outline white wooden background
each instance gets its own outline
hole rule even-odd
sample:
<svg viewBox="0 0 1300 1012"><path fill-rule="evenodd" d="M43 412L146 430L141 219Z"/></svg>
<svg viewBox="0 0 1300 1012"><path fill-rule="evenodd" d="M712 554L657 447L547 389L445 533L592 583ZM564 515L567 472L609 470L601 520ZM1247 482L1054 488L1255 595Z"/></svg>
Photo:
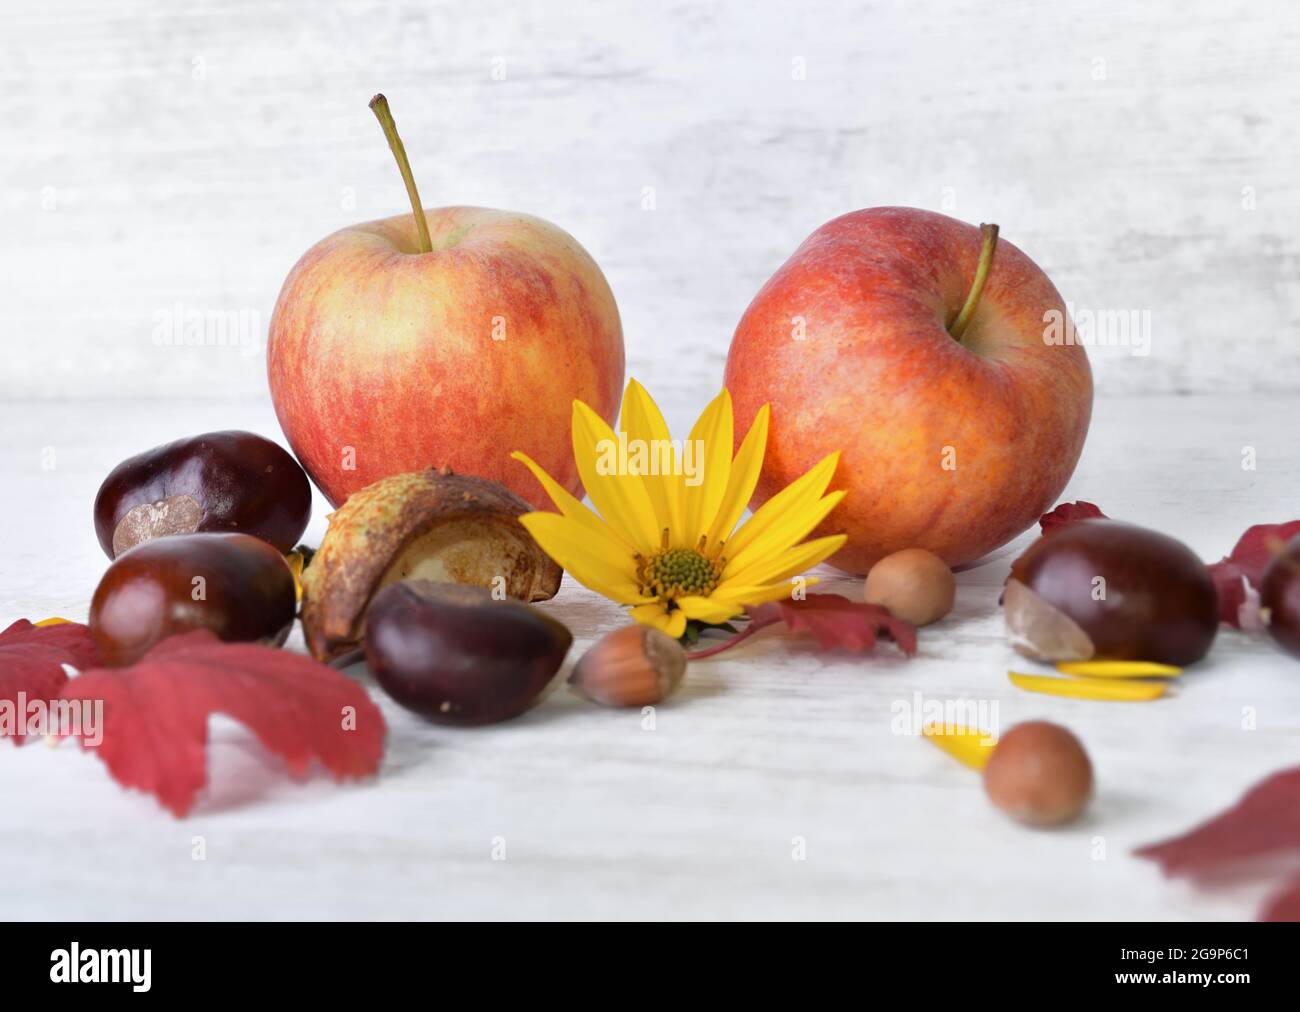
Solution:
<svg viewBox="0 0 1300 1012"><path fill-rule="evenodd" d="M1100 396L1085 457L1067 494L1183 537L1208 559L1222 554L1247 524L1300 514L1294 387L1300 380L1300 183L1300 12L1290 3L978 3L628 4L477 2L433 4L5 0L0 10L0 475L0 622L55 613L81 619L104 562L91 533L90 504L105 471L125 455L178 434L236 425L276 434L265 387L260 330L241 348L165 348L154 343L155 313L244 310L265 324L284 273L314 240L342 225L403 210L403 191L366 102L377 89L390 95L428 202L479 203L541 213L574 233L606 269L624 316L630 364L682 426L716 388L732 327L757 287L812 228L850 208L902 202L999 223L1079 307L1151 311L1153 354L1093 353ZM1250 917L1266 888L1250 881L1205 894L1164 880L1129 849L1187 827L1269 772L1300 759L1300 667L1264 643L1229 632L1175 698L1142 707L1037 698L1011 689L996 594L1021 540L960 577L955 615L924 635L918 660L826 658L766 635L731 655L697 665L649 734L634 715L597 710L560 691L520 721L468 733L425 726L382 700L394 732L384 773L364 786L294 785L236 729L218 726L211 790L191 820L174 821L149 799L119 791L89 755L0 746L0 917L757 916L1115 918ZM1002 727L1035 716L1069 723L1096 761L1100 795L1086 821L1059 833L1024 832L987 806L975 778L920 741L890 733L891 708L918 693L998 702ZM576 633L575 654L619 619L614 608L569 583L551 607ZM1258 470L1241 469L1244 446L1257 449Z"/></svg>
<svg viewBox="0 0 1300 1012"><path fill-rule="evenodd" d="M607 273L624 317L631 372L658 388L686 386L696 401L716 387L732 328L757 288L812 229L840 212L880 204L909 204L999 223L1078 307L1151 311L1152 355L1095 354L1101 390L1292 389L1300 376L1300 6L1287 2L1072 0L1063 3L830 0L650 4L497 0L413 3L217 0L6 0L0 7L1 396L262 396L262 332L287 269L312 242L343 225L403 211L406 196L366 101L380 89L390 96L427 203L482 203L550 217L583 241ZM258 320L245 348L175 349L154 344L155 313L184 309L242 311Z"/></svg>

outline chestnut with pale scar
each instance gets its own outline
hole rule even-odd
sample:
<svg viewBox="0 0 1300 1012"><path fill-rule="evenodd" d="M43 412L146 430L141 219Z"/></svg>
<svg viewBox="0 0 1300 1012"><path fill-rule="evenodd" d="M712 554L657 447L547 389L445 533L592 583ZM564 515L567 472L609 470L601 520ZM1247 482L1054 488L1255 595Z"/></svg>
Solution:
<svg viewBox="0 0 1300 1012"><path fill-rule="evenodd" d="M283 553L291 550L305 529L311 514L311 489L305 472L290 454L274 442L248 431L226 430L184 438L145 451L118 464L102 483L94 505L94 520L99 543L109 557L114 559L136 545L160 536L201 532L246 533L265 540Z"/></svg>

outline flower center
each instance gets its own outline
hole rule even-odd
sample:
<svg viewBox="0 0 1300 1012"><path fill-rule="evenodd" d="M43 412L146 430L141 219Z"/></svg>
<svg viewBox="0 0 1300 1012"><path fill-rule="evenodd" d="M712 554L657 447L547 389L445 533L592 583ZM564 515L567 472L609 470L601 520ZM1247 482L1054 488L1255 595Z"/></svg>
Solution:
<svg viewBox="0 0 1300 1012"><path fill-rule="evenodd" d="M682 548L664 549L648 559L639 559L638 574L642 593L663 599L694 595L707 596L719 583L721 576L721 568L698 551Z"/></svg>

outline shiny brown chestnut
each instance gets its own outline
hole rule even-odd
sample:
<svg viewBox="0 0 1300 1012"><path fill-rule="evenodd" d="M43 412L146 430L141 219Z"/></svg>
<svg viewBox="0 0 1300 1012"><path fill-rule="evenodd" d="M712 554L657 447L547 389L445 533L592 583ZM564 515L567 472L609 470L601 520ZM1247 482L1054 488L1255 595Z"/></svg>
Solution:
<svg viewBox="0 0 1300 1012"><path fill-rule="evenodd" d="M144 452L117 464L104 481L95 500L94 517L99 544L111 559L138 544L160 536L200 532L240 532L262 538L284 553L292 549L310 520L311 492L306 474L294 458L277 444L251 432L230 430L184 438Z"/></svg>
<svg viewBox="0 0 1300 1012"><path fill-rule="evenodd" d="M1145 660L1183 666L1203 658L1215 638L1219 621L1216 592L1206 566L1186 545L1162 533L1114 520L1092 519L1075 523L1043 536L1014 562L1004 595L1004 614L1013 646L1028 657L1051 662L1094 659Z"/></svg>
<svg viewBox="0 0 1300 1012"><path fill-rule="evenodd" d="M572 642L571 632L561 623L528 604L511 599L496 600L488 590L468 585L417 580L388 585L374 597L366 616L365 654L369 667L384 690L401 705L437 723L467 726L496 722L516 716L533 705L559 669Z"/></svg>
<svg viewBox="0 0 1300 1012"><path fill-rule="evenodd" d="M209 629L223 640L283 643L291 629L297 605L293 574L283 556L267 542L247 534L196 533L155 539L127 551L109 566L92 597L88 625L103 662L109 666L130 665L156 644L167 637L199 628Z"/></svg>
<svg viewBox="0 0 1300 1012"><path fill-rule="evenodd" d="M1290 541L1270 562L1263 574L1260 587L1260 605L1270 635L1282 649L1300 659L1300 535Z"/></svg>

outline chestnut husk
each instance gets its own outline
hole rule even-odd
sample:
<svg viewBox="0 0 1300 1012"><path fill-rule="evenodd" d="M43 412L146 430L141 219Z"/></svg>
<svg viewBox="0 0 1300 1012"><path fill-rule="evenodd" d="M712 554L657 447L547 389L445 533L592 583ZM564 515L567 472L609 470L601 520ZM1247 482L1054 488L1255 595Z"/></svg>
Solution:
<svg viewBox="0 0 1300 1012"><path fill-rule="evenodd" d="M1180 541L1159 532L1115 520L1089 519L1066 526L1040 538L1013 563L1004 598L1004 612L1013 647L1026 656L1052 662L1096 659L1147 660L1185 667L1204 657L1213 642L1219 623L1217 596L1209 571L1200 558ZM1104 595L1098 600L1093 579L1104 579Z"/></svg>
<svg viewBox="0 0 1300 1012"><path fill-rule="evenodd" d="M108 567L94 593L87 622L102 661L108 666L131 665L161 640L173 635L205 627L225 641L255 641L282 645L292 627L296 609L295 579L283 555L266 542L247 534L198 533L174 535L147 541L124 553Z"/></svg>
<svg viewBox="0 0 1300 1012"><path fill-rule="evenodd" d="M227 430L184 438L137 454L118 464L103 481L94 503L94 522L99 543L111 560L136 545L156 537L200 532L243 533L259 537L287 553L306 529L311 514L311 490L307 476L296 460L278 444L247 431Z"/></svg>
<svg viewBox="0 0 1300 1012"><path fill-rule="evenodd" d="M563 572L519 522L519 517L532 507L500 483L442 468L389 476L355 493L333 514L319 549L303 574L303 628L308 649L317 659L330 660L354 651L364 638L366 609L372 597L387 584L407 579L426 579L492 588L498 584L507 596L524 601L548 600L558 591Z"/></svg>
<svg viewBox="0 0 1300 1012"><path fill-rule="evenodd" d="M536 608L516 600L494 598L489 591L474 586L417 580L390 585L376 595L368 611L365 651L368 666L382 688L398 703L434 722L462 726L493 723L519 715L535 703L557 673L571 645L573 637L567 627Z"/></svg>

